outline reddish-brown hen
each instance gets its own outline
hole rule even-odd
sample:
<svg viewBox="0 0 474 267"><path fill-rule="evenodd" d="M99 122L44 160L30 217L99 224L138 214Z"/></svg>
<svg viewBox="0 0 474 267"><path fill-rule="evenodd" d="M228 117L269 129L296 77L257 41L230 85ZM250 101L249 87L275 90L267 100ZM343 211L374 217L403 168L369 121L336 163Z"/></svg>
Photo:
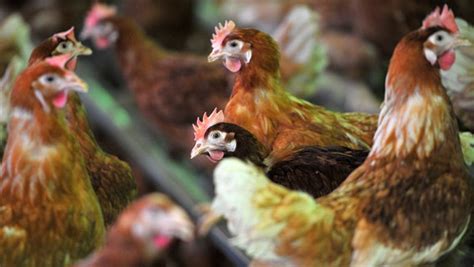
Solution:
<svg viewBox="0 0 474 267"><path fill-rule="evenodd" d="M106 225L113 223L120 212L135 198L137 193L136 184L129 165L115 156L107 153L101 149L97 142L89 125L85 109L78 94L72 91L68 96L68 103L66 107L66 116L68 124L79 142L81 151L85 159L87 169L91 178L92 185L98 197L102 210ZM29 66L46 58L61 54L70 53L72 57L67 64L67 68L71 70L75 69L78 55L90 55L92 51L76 40L74 33L74 28L64 32L55 34L44 41L34 49L29 60Z"/></svg>
<svg viewBox="0 0 474 267"><path fill-rule="evenodd" d="M97 198L91 184L89 175L78 143L66 120L64 108L67 103L67 94L71 91L87 92L87 85L72 72L64 69L66 61L70 59L70 55L63 55L29 66L16 80L11 97L12 110L7 145L3 160L0 181L0 246L2 250L0 257L0 266L66 266L87 255L102 243L105 232L103 218Z"/></svg>
<svg viewBox="0 0 474 267"><path fill-rule="evenodd" d="M79 263L77 267L134 267L147 266L152 262L160 258L175 239L190 241L194 235L194 226L190 219L182 208L178 206L166 196L158 193L153 193L143 197L130 205L120 216L117 221L108 232L105 246L92 255L87 259Z"/></svg>
<svg viewBox="0 0 474 267"><path fill-rule="evenodd" d="M392 57L387 76L385 102L380 115L379 126L375 134L373 147L366 161L357 169L333 192L316 200L305 194L287 189L270 182L259 168L236 159L224 159L215 171L216 195L213 204L213 210L229 218L230 229L236 236L233 240L264 266L390 266L394 267L411 266L429 266L458 247L466 234L472 209L472 188L469 183L470 178L463 159L455 116L447 95L441 83L439 68L448 69L454 62L453 49L462 43L458 37L453 14L445 7L441 13L438 8L426 19L420 29L406 35L398 44ZM450 266L459 266L452 262Z"/></svg>
<svg viewBox="0 0 474 267"><path fill-rule="evenodd" d="M333 112L292 96L282 87L279 72L279 53L278 46L268 34L252 29L246 29L236 28L234 22L229 22L217 29L212 41L213 51L209 56L210 61L222 59L229 70L236 73L236 80L231 97L225 109L226 121L240 126L250 131L271 153L271 159L276 161L285 157L292 153L297 149L304 146L341 146L356 149L367 149L372 143L372 137L376 128L377 116L357 113L341 113Z"/></svg>
<svg viewBox="0 0 474 267"><path fill-rule="evenodd" d="M193 146L191 124L197 115L217 107L223 108L229 95L231 78L220 65L208 64L205 58L187 54L175 53L163 49L146 36L144 32L131 20L116 14L115 8L100 4L95 4L90 11L85 21L85 25L82 36L92 38L98 48L106 48L113 44L125 79L129 88L134 94L137 103L141 111L157 126L168 142L170 151L183 155Z"/></svg>

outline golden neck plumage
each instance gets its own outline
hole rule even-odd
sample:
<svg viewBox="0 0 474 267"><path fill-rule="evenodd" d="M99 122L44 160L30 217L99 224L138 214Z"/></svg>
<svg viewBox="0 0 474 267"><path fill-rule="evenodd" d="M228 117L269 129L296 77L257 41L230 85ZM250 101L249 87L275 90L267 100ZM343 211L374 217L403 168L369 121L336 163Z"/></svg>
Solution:
<svg viewBox="0 0 474 267"><path fill-rule="evenodd" d="M33 110L19 107L13 107L9 129L10 134L8 140L4 156L1 175L0 193L3 197L7 196L11 199L28 199L35 202L39 196L46 200L52 195L48 194L42 194L42 192L59 192L66 195L72 191L73 183L69 182L75 179L75 175L64 176L64 170L72 171L74 164L80 163L80 156L68 152L75 150L75 146L71 144L71 140L65 125L61 120L64 120L63 114L47 114L37 109ZM55 186L51 188L51 181L54 181ZM66 167L65 163L72 163Z"/></svg>
<svg viewBox="0 0 474 267"><path fill-rule="evenodd" d="M426 159L440 153L461 154L458 135L457 136L458 129L452 109L447 96L441 83L420 80L420 81L408 84L416 84L413 88L402 88L407 84L398 82L388 83L385 102L380 114L378 128L374 137L374 143L369 157L375 158L420 159ZM393 85L396 89L392 88Z"/></svg>
<svg viewBox="0 0 474 267"><path fill-rule="evenodd" d="M376 158L399 159L420 159L424 160L440 153L447 153L444 157L449 154L462 157L458 133L458 126L449 99L441 82L440 71L436 66L431 65L424 55L423 48L424 32L416 31L404 37L397 46L391 59L385 85L386 89L384 104L380 113L378 127L374 137L374 143L369 157Z"/></svg>

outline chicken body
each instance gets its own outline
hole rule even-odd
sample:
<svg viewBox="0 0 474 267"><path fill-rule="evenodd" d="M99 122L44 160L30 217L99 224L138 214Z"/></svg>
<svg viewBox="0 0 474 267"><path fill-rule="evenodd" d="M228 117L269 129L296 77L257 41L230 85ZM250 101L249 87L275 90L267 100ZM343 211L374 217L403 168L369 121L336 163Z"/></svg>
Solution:
<svg viewBox="0 0 474 267"><path fill-rule="evenodd" d="M79 96L76 92L71 92L68 96L68 103L66 109L66 116L68 125L80 144L80 150L84 158L87 170L91 179L92 185L101 205L105 223L109 225L113 223L120 212L136 197L137 193L136 183L129 165L115 156L107 153L100 148L88 123L86 111ZM57 54L73 51L75 55L67 64L68 68L74 70L77 63L77 55L90 54L90 51L75 39L74 32L70 31L67 35L63 34L60 36L54 35L41 43L34 49L29 60L29 66ZM68 49L63 50L59 46L67 42Z"/></svg>
<svg viewBox="0 0 474 267"><path fill-rule="evenodd" d="M405 36L397 46L392 57L387 78L385 102L380 115L379 124L369 156L337 189L328 195L315 200L306 194L290 190L270 182L259 168L235 159L225 159L215 170L216 197L213 203L213 210L224 215L229 221L229 229L236 235L234 243L255 258L256 262L276 266L428 266L456 248L467 231L472 209L472 190L469 184L469 176L464 163L454 113L440 79L439 69L428 62L423 49L430 45L440 31L449 32L449 30L435 26L424 27ZM441 58L445 50L436 54Z"/></svg>
<svg viewBox="0 0 474 267"><path fill-rule="evenodd" d="M244 52L244 48L251 47L251 58L246 64L242 63L240 69L236 71L236 80L231 97L224 110L226 122L234 123L250 131L271 153L272 162L284 158L303 146L341 146L356 149L366 149L371 147L373 134L376 128L377 116L358 113L341 113L333 112L292 96L281 86L279 71L279 53L277 45L269 35L256 30L235 28L224 39L219 49L213 50L224 56L216 56L210 55L210 60L233 58L240 60ZM234 40L243 42L243 49L236 53L228 48Z"/></svg>
<svg viewBox="0 0 474 267"><path fill-rule="evenodd" d="M117 221L109 231L107 235L107 240L105 246L93 254L87 259L75 265L79 267L91 267L95 266L100 267L106 266L125 267L132 267L147 266L164 254L166 250L172 243L176 239L180 239L185 241L189 241L193 238L194 228L193 224L185 212L165 195L154 193L145 196L131 204L120 216Z"/></svg>
<svg viewBox="0 0 474 267"><path fill-rule="evenodd" d="M72 132L68 127L63 111L59 108L64 90L83 88L84 83L71 72L45 62L40 62L28 68L18 77L11 95L12 116L9 125L9 136L1 170L0 193L0 244L2 251L0 258L0 266L66 266L83 257L102 244L105 232L102 214L96 195L92 187L82 154L77 152L80 148Z"/></svg>
<svg viewBox="0 0 474 267"><path fill-rule="evenodd" d="M85 108L78 94L73 92L69 97L66 114L68 125L73 132L79 143L81 152L84 157L87 170L90 176L92 185L100 203L106 226L110 225L114 222L121 211L137 197L137 187L136 182L129 164L121 160L117 157L104 151L97 143L88 122Z"/></svg>
<svg viewBox="0 0 474 267"><path fill-rule="evenodd" d="M298 190L307 193L316 198L326 195L332 191L342 183L350 173L360 165L367 158L368 151L362 150L355 150L342 147L318 147L314 146L304 147L298 150L293 154L277 162L271 162L267 159L268 155L268 151L264 147L251 133L237 125L228 123L218 123L209 127L202 139L198 139L192 153L193 157L199 154L208 154L209 159L213 161L218 161L224 158L231 157L235 157L245 161L249 161L259 167L264 168L269 179L273 182L282 185L291 190Z"/></svg>

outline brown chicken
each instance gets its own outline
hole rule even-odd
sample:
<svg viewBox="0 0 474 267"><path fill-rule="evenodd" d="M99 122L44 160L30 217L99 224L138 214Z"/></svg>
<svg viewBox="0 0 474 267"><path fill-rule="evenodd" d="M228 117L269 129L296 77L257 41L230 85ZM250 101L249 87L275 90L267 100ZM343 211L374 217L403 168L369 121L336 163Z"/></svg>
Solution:
<svg viewBox="0 0 474 267"><path fill-rule="evenodd" d="M463 43L458 37L453 14L445 7L441 13L438 8L426 18L421 28L408 34L399 42L392 56L387 77L385 100L371 152L365 162L349 176L341 186L327 196L315 200L306 194L289 190L270 182L259 168L236 159L224 159L218 166L215 173L216 195L212 206L214 211L228 217L230 230L235 236L235 244L254 257L254 263L263 266L429 266L458 247L467 230L472 210L472 188L469 183L469 176L463 161L457 125L452 107L441 83L439 68L448 69L454 62L453 49ZM460 266L452 262L450 266Z"/></svg>
<svg viewBox="0 0 474 267"><path fill-rule="evenodd" d="M152 262L161 257L176 238L185 241L192 241L194 234L194 226L190 219L184 211L166 196L158 193L152 193L141 198L130 205L119 217L116 222L108 232L106 240L105 246L75 266L80 267L136 267L147 266Z"/></svg>
<svg viewBox="0 0 474 267"><path fill-rule="evenodd" d="M32 65L20 74L14 86L11 96L11 104L12 108L7 145L1 170L0 191L0 246L2 250L0 257L0 266L66 266L83 257L102 244L105 232L103 218L96 195L92 187L82 154L77 152L80 148L73 133L67 125L64 109L67 103L67 94L71 91L87 92L87 85L72 72L64 68L71 55L66 54Z"/></svg>
<svg viewBox="0 0 474 267"><path fill-rule="evenodd" d="M120 212L135 198L137 193L136 184L129 165L115 156L107 153L100 148L96 141L88 122L85 109L78 94L71 92L68 96L68 103L66 107L66 116L69 126L74 133L80 145L81 151L85 159L85 163L91 179L92 185L98 197L102 210L106 225L113 223ZM78 55L87 55L91 54L91 50L76 40L73 27L67 31L56 34L39 44L33 51L29 60L30 65L49 57L60 54L69 53L73 53L73 57L67 64L67 69L75 70Z"/></svg>
<svg viewBox="0 0 474 267"><path fill-rule="evenodd" d="M131 20L116 14L116 8L100 4L95 4L90 11L87 16L82 34L84 38L92 38L98 48L106 48L114 44L117 57L125 79L129 88L133 92L139 108L157 127L168 142L170 150L174 155L184 155L192 146L192 130L190 126L197 114L201 114L216 107L223 107L229 95L231 78L220 65L207 63L205 58L192 55L180 54L167 51L159 46L146 36L144 32Z"/></svg>
<svg viewBox="0 0 474 267"><path fill-rule="evenodd" d="M268 177L272 182L282 185L291 190L298 190L307 193L316 198L326 195L332 191L341 184L352 171L362 164L368 154L368 150L356 150L343 147L321 147L313 146L303 147L287 157L277 162L270 162L267 158L269 153L261 143L247 130L237 125L224 122L223 112L215 110L209 117L205 114L202 121L198 121L194 127L196 143L191 153L191 159L201 154L206 154L213 163L228 157L235 157L242 160L251 162L255 165L264 169Z"/></svg>
<svg viewBox="0 0 474 267"><path fill-rule="evenodd" d="M226 122L234 123L248 130L271 152L270 161L277 161L284 158L303 146L341 146L356 149L366 149L371 146L373 134L376 128L377 116L358 113L336 113L296 98L288 93L281 85L279 71L279 53L278 46L270 36L257 30L236 28L232 21L216 29L212 42L213 51L209 56L209 62L221 59L229 70L236 73L236 80L231 97L225 109L225 116Z"/></svg>

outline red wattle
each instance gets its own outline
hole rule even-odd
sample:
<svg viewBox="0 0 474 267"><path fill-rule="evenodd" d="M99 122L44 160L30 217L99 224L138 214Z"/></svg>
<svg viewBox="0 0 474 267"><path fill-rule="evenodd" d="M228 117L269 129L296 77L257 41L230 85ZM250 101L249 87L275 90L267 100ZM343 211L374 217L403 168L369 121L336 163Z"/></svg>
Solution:
<svg viewBox="0 0 474 267"><path fill-rule="evenodd" d="M69 70L75 70L77 65L77 58L74 58L72 59L66 63L66 68Z"/></svg>
<svg viewBox="0 0 474 267"><path fill-rule="evenodd" d="M166 248L172 242L172 238L170 237L158 235L159 236L154 237L153 241L154 241L155 246L157 246L159 248Z"/></svg>
<svg viewBox="0 0 474 267"><path fill-rule="evenodd" d="M108 39L104 37L99 37L101 38L97 38L95 41L96 46L101 49L104 49L109 47L110 43Z"/></svg>
<svg viewBox="0 0 474 267"><path fill-rule="evenodd" d="M216 151L210 151L209 154L209 159L214 163L219 161L224 157L224 153L223 151L219 151L215 150Z"/></svg>
<svg viewBox="0 0 474 267"><path fill-rule="evenodd" d="M229 57L228 56L225 60L225 63L224 63L227 69L234 73L239 71L241 68L241 63L240 59L233 58Z"/></svg>
<svg viewBox="0 0 474 267"><path fill-rule="evenodd" d="M452 50L450 50L440 56L438 60L439 65L442 70L448 70L451 68L455 61L455 52Z"/></svg>
<svg viewBox="0 0 474 267"><path fill-rule="evenodd" d="M67 92L64 90L60 92L53 98L53 105L57 108L62 108L66 105L67 101Z"/></svg>

